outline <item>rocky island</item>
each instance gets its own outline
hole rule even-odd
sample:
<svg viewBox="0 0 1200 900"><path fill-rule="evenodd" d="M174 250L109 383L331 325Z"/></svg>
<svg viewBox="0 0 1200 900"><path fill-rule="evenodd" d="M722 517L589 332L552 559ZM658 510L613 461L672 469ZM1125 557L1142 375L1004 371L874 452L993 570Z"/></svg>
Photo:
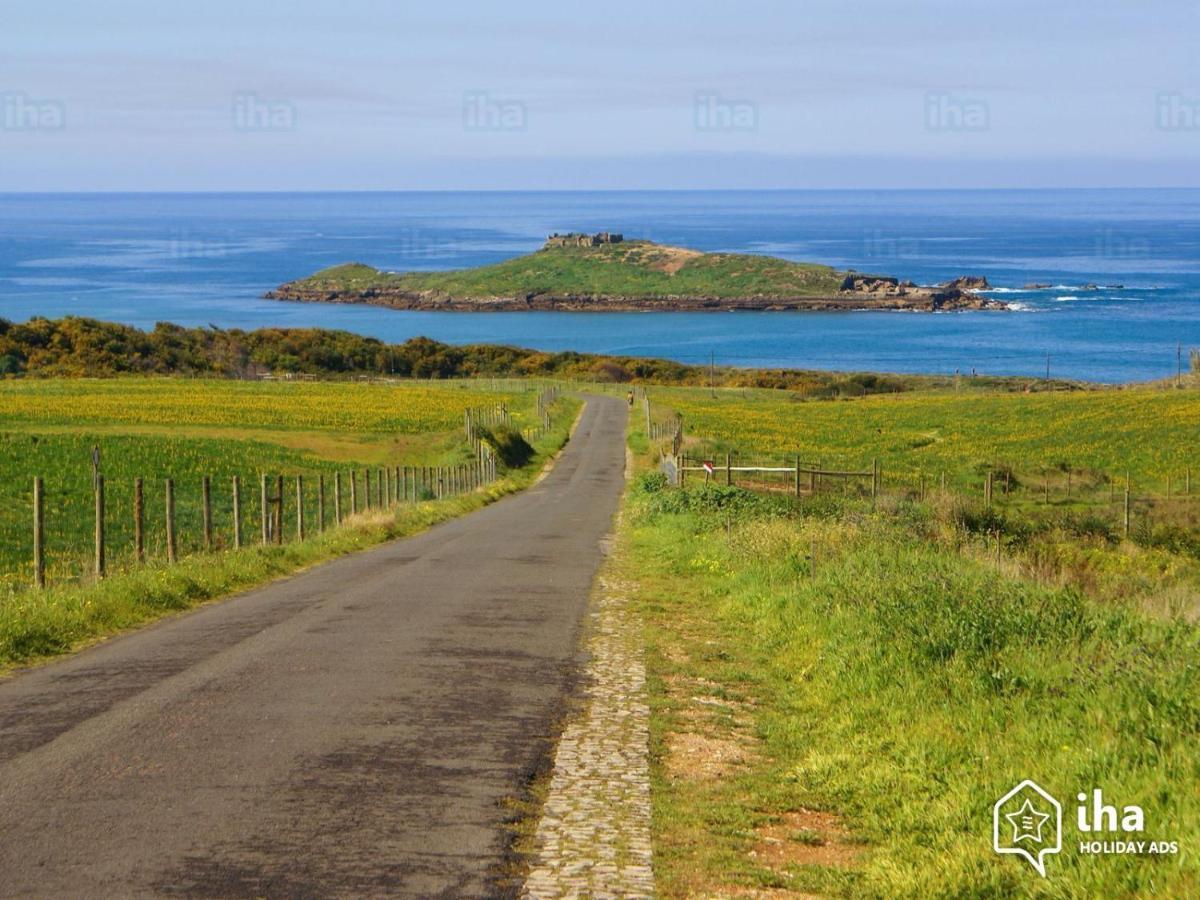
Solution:
<svg viewBox="0 0 1200 900"><path fill-rule="evenodd" d="M359 262L335 266L266 293L268 299L305 302L364 303L399 309L441 311L711 311L734 310L898 310L931 311L1006 309L1007 305L975 293L988 287L986 279L966 276L938 286L922 286L890 276L865 274L756 254L708 253L641 240L626 240L619 234L604 232L597 234L553 234L540 250L492 265L460 270L403 273L385 272Z"/></svg>

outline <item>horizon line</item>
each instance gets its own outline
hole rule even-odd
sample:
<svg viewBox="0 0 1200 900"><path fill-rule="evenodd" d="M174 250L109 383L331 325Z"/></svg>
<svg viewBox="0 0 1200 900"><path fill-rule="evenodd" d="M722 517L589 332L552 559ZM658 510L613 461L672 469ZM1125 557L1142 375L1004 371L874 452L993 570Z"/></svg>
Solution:
<svg viewBox="0 0 1200 900"><path fill-rule="evenodd" d="M873 186L849 187L643 188L383 188L361 189L320 188L264 189L259 190L231 188L124 190L82 190L74 189L26 191L0 189L0 196L159 196L182 195L230 195L363 194L609 194L668 193L807 193L870 192L934 192L957 193L984 192L1004 193L1033 192L1142 191L1200 191L1200 185L1095 185L1091 186L1037 187L986 186L958 187L885 187Z"/></svg>

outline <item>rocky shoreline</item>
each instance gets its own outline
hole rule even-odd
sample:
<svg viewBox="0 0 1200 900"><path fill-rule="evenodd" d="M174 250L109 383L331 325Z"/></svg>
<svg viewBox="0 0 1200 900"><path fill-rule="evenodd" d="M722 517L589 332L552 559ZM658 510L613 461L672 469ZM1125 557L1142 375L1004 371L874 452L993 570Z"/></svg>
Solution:
<svg viewBox="0 0 1200 900"><path fill-rule="evenodd" d="M888 277L862 276L848 273L840 291L829 296L754 296L742 298L694 296L619 296L576 294L534 293L487 297L458 297L439 291L410 291L380 287L357 290L319 289L289 282L263 295L268 300L376 305L401 310L483 312L530 311L605 312L653 311L851 311L877 310L918 311L1007 310L1009 305L974 292L988 287L986 279L965 277L932 288Z"/></svg>

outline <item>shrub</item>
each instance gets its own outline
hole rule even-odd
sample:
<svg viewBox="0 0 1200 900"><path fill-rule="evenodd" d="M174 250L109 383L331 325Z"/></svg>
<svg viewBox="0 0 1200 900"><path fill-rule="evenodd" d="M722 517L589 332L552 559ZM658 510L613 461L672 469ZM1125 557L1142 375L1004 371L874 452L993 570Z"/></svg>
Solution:
<svg viewBox="0 0 1200 900"><path fill-rule="evenodd" d="M494 452L505 468L520 468L527 464L535 454L535 450L518 430L506 425L501 425L493 428L481 428L478 432L479 436Z"/></svg>

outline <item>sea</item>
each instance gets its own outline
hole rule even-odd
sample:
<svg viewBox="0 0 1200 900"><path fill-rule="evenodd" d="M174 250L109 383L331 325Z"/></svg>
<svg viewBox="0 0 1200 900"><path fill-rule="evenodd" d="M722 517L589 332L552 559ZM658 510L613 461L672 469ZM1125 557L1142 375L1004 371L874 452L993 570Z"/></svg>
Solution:
<svg viewBox="0 0 1200 900"><path fill-rule="evenodd" d="M19 323L34 317L87 316L151 329L157 321L218 328L309 327L341 329L397 343L419 335L454 344L489 342L536 348L664 358L701 364L909 373L970 373L1065 378L1114 383L1173 377L1200 345L1200 190L830 190L812 191L69 194L0 194L0 317ZM995 297L1013 305L1008 312L436 313L346 305L286 303L261 299L267 289L330 265L357 260L390 271L450 269L492 263L535 250L555 231L607 231L700 250L766 254L932 283L963 275L986 275Z"/></svg>

